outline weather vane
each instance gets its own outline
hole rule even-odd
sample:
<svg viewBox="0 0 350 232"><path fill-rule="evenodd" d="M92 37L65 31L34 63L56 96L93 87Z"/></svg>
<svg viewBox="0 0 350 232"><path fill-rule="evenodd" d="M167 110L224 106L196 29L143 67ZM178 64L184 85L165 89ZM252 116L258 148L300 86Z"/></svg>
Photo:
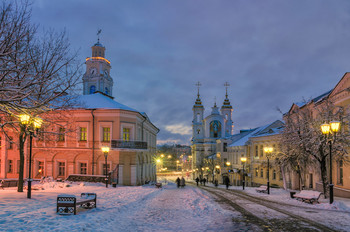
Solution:
<svg viewBox="0 0 350 232"><path fill-rule="evenodd" d="M98 37L98 43L100 39L100 38L99 34L100 35L102 31L101 29L98 29L97 35Z"/></svg>
<svg viewBox="0 0 350 232"><path fill-rule="evenodd" d="M199 89L201 85L202 84L198 81L195 85L197 86L198 90L198 94L197 94L199 98Z"/></svg>

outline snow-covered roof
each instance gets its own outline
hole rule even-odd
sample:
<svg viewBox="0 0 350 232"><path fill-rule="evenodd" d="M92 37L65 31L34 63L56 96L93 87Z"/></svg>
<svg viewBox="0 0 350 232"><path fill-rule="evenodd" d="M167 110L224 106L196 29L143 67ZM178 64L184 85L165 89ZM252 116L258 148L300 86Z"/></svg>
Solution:
<svg viewBox="0 0 350 232"><path fill-rule="evenodd" d="M77 96L76 101L76 108L95 109L118 109L131 111L138 112L140 112L132 108L122 104L114 100L109 97L102 94L98 92L95 92L97 93L87 95L83 95Z"/></svg>
<svg viewBox="0 0 350 232"><path fill-rule="evenodd" d="M260 127L247 131L245 131L239 134L233 135L233 138L237 137L234 139L233 143L232 143L227 147L244 146L249 139L252 135L253 133L258 131Z"/></svg>
<svg viewBox="0 0 350 232"><path fill-rule="evenodd" d="M258 137L270 135L278 134L283 130L283 126L284 124L282 121L278 120L277 120L272 123L247 131L246 132L248 133L242 134L244 135L240 138L236 140L231 144L230 143L229 147L242 146L246 145L246 144L250 138L254 137Z"/></svg>

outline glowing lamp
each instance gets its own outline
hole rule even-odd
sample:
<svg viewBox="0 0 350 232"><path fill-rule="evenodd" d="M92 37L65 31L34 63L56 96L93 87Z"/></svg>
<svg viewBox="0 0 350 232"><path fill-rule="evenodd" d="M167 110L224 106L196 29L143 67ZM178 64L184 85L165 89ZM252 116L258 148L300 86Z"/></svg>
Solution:
<svg viewBox="0 0 350 232"><path fill-rule="evenodd" d="M333 121L331 122L330 123L330 127L332 131L332 132L337 133L340 129L340 122L338 121Z"/></svg>
<svg viewBox="0 0 350 232"><path fill-rule="evenodd" d="M226 162L226 165L229 166L232 164L230 162Z"/></svg>
<svg viewBox="0 0 350 232"><path fill-rule="evenodd" d="M157 159L156 162L159 163L162 161L159 159Z"/></svg>
<svg viewBox="0 0 350 232"><path fill-rule="evenodd" d="M264 149L265 153L269 154L273 152L273 147L264 147Z"/></svg>
<svg viewBox="0 0 350 232"><path fill-rule="evenodd" d="M22 114L18 117L20 117L21 124L25 125L29 124L30 120L30 116L26 114Z"/></svg>
<svg viewBox="0 0 350 232"><path fill-rule="evenodd" d="M329 134L330 130L330 125L325 123L326 124L322 124L321 126L321 130L324 135Z"/></svg>
<svg viewBox="0 0 350 232"><path fill-rule="evenodd" d="M104 146L102 147L101 148L102 152L104 153L108 153L110 148L108 146Z"/></svg>
<svg viewBox="0 0 350 232"><path fill-rule="evenodd" d="M215 168L220 169L220 166L218 165L216 165Z"/></svg>
<svg viewBox="0 0 350 232"><path fill-rule="evenodd" d="M241 162L245 163L247 160L247 158L246 157L242 157L240 158Z"/></svg>
<svg viewBox="0 0 350 232"><path fill-rule="evenodd" d="M41 118L37 117L35 119L34 117L33 124L34 128L38 129L42 127L41 126L43 121Z"/></svg>

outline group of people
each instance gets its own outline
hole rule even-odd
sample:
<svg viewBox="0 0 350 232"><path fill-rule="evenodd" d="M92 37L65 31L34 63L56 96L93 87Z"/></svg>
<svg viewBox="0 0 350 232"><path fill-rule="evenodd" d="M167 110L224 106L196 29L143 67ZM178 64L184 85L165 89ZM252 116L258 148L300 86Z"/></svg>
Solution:
<svg viewBox="0 0 350 232"><path fill-rule="evenodd" d="M197 187L199 182L202 184L200 185L202 185L206 186L205 185L207 181L206 178L201 178L200 180L198 176L195 180L197 184Z"/></svg>
<svg viewBox="0 0 350 232"><path fill-rule="evenodd" d="M176 180L177 188L181 188L179 187L184 188L185 186L185 180L182 176L180 180L179 176Z"/></svg>
<svg viewBox="0 0 350 232"><path fill-rule="evenodd" d="M201 178L200 180L198 176L195 180L197 184L198 187L200 181L201 185L204 185L204 187L207 181L206 178ZM226 189L228 189L230 185L230 181L228 177L226 176L224 176L223 179L223 184L226 185ZM217 180L213 180L215 181L213 182L216 187L218 186L218 182Z"/></svg>

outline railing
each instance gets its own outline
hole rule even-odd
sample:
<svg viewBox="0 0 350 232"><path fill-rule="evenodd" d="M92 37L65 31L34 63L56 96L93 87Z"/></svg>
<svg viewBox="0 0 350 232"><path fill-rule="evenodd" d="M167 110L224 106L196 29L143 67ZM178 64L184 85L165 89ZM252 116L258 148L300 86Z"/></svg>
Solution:
<svg viewBox="0 0 350 232"><path fill-rule="evenodd" d="M116 140L112 140L111 143L111 148L122 149L138 149L147 150L147 142L137 141L130 141Z"/></svg>

